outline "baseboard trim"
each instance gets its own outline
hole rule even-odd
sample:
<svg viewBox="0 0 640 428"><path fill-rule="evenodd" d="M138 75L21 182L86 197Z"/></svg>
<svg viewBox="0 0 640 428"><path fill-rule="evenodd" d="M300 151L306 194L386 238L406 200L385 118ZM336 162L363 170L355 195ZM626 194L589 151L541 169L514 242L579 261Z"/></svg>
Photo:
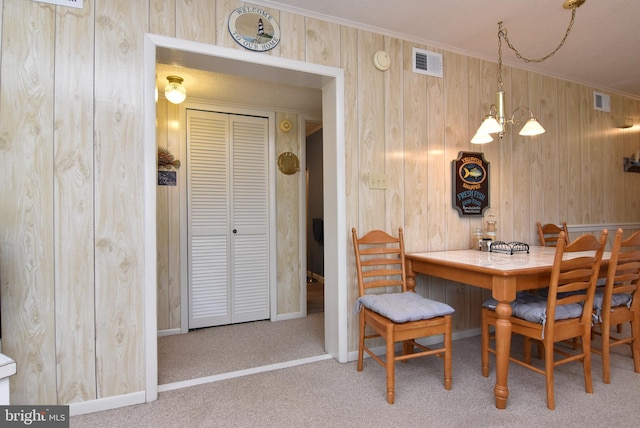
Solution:
<svg viewBox="0 0 640 428"><path fill-rule="evenodd" d="M173 328L175 329L170 329L158 330L157 336L159 337L173 335L178 334L182 334L182 332L181 328Z"/></svg>
<svg viewBox="0 0 640 428"><path fill-rule="evenodd" d="M144 403L145 401L145 392L143 391L133 393L91 400L69 404L69 415L74 416L83 414L92 413L124 407L132 405Z"/></svg>
<svg viewBox="0 0 640 428"><path fill-rule="evenodd" d="M244 376L292 367L334 358L328 354L323 354L317 356L304 358L247 369L194 379L183 381L175 382L158 386L158 391L159 393L193 386L215 382Z"/></svg>

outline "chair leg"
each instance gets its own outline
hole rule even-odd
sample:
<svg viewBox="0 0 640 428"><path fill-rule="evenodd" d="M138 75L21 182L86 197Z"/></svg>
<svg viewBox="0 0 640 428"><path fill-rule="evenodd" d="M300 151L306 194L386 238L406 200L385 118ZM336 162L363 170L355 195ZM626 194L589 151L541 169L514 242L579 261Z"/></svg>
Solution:
<svg viewBox="0 0 640 428"><path fill-rule="evenodd" d="M364 309L361 309L359 316L359 333L358 354L357 371L363 371L363 364L364 344L365 328L365 324Z"/></svg>
<svg viewBox="0 0 640 428"><path fill-rule="evenodd" d="M633 341L631 345L632 349L632 354L634 362L634 370L636 373L640 373L640 314L635 313L634 319L631 323L631 330Z"/></svg>
<svg viewBox="0 0 640 428"><path fill-rule="evenodd" d="M547 399L547 405L548 409L553 410L555 409L554 388L554 366L553 343L545 343L544 346L545 372L546 385Z"/></svg>
<svg viewBox="0 0 640 428"><path fill-rule="evenodd" d="M603 383L610 384L610 329L600 325L601 335L601 351L602 355L603 375Z"/></svg>
<svg viewBox="0 0 640 428"><path fill-rule="evenodd" d="M531 364L531 339L528 337L524 337L523 340L523 361L528 364Z"/></svg>
<svg viewBox="0 0 640 428"><path fill-rule="evenodd" d="M581 340L582 344L582 351L584 355L583 360L583 367L585 383L585 391L588 393L593 393L593 388L591 368L591 351L590 332L586 331Z"/></svg>
<svg viewBox="0 0 640 428"><path fill-rule="evenodd" d="M482 375L487 378L489 374L489 327L488 318L486 314L484 309L482 310L481 329L481 361Z"/></svg>
<svg viewBox="0 0 640 428"><path fill-rule="evenodd" d="M452 334L451 317L447 317L447 330L444 336L444 344L445 348L444 357L444 385L446 390L450 390L452 385Z"/></svg>
<svg viewBox="0 0 640 428"><path fill-rule="evenodd" d="M386 333L386 360L385 364L386 368L387 386L387 400L389 404L394 404L395 392L394 381L395 383L394 374L394 368L395 358L394 345L393 326L388 326Z"/></svg>

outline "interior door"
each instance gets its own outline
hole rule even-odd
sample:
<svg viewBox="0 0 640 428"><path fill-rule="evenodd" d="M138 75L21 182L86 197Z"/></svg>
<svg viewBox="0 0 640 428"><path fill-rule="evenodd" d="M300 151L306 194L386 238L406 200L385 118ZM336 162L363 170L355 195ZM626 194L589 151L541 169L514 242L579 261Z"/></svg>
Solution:
<svg viewBox="0 0 640 428"><path fill-rule="evenodd" d="M187 154L189 293L189 329L269 318L268 207L268 119L264 118L194 110L188 110L187 115Z"/></svg>

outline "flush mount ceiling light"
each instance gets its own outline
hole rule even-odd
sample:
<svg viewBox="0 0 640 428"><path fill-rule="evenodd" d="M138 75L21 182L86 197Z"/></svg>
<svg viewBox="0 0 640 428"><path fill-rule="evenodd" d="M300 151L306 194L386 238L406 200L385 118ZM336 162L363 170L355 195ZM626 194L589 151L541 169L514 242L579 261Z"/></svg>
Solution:
<svg viewBox="0 0 640 428"><path fill-rule="evenodd" d="M186 98L186 90L182 84L183 78L176 76L167 76L168 83L165 88L165 96L168 101L175 104L179 104L183 102Z"/></svg>
<svg viewBox="0 0 640 428"><path fill-rule="evenodd" d="M485 116L483 121L471 141L474 144L485 144L494 140L491 134L498 134L501 139L508 124L518 125L522 122L514 116L516 113L522 110L528 113L528 118L519 133L521 136L530 136L542 134L545 130L536 119L532 111L529 107L523 106L517 107L508 117L505 112L505 95L502 77L502 40L504 40L510 49L514 51L517 57L527 63L532 62L537 63L542 62L552 56L564 45L573 25L577 8L583 4L586 0L565 0L563 3L563 8L572 10L571 19L564 36L558 45L552 52L541 58L535 59L525 58L511 43L507 34L507 29L502 27L502 22L498 22L498 89L496 99L496 103L491 105L489 110L489 114Z"/></svg>

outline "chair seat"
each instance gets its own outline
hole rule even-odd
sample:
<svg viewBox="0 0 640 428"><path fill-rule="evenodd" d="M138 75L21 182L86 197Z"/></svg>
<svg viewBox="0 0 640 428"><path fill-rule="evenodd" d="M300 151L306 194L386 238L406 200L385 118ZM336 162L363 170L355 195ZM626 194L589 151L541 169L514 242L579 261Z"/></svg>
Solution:
<svg viewBox="0 0 640 428"><path fill-rule="evenodd" d="M426 298L410 291L405 292L382 294L368 294L359 298L356 303L355 311L359 312L363 306L370 310L380 314L397 323L403 323L420 320L429 319L454 313L455 311L452 307L444 303Z"/></svg>
<svg viewBox="0 0 640 428"><path fill-rule="evenodd" d="M546 320L547 299L545 297L528 293L518 293L515 301L511 303L512 309L512 315L518 318L543 325ZM579 317L582 313L582 305L577 302L572 304L560 305L556 306L555 320L560 320ZM483 307L494 310L497 302L492 297L483 303Z"/></svg>
<svg viewBox="0 0 640 428"><path fill-rule="evenodd" d="M611 308L615 307L625 305L630 308L632 300L633 299L631 294L623 293L616 293L612 295ZM594 300L594 308L598 321L601 322L602 320L601 314L603 303L604 293L605 289L596 289Z"/></svg>

